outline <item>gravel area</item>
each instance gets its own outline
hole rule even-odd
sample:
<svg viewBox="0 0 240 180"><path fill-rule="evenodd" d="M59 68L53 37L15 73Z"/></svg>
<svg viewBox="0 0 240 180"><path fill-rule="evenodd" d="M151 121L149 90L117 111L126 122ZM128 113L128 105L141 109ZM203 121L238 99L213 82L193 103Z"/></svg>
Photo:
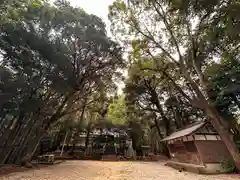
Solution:
<svg viewBox="0 0 240 180"><path fill-rule="evenodd" d="M179 172L169 167L164 166L162 163L156 162L112 162L90 161L68 161L63 163L35 170L31 170L23 172L16 173L5 176L0 177L0 180L240 180L240 175L199 175L191 173L185 172Z"/></svg>

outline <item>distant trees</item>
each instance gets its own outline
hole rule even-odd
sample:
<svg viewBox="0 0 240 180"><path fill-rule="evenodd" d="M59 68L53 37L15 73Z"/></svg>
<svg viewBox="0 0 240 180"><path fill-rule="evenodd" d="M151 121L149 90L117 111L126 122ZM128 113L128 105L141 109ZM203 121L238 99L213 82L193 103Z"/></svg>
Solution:
<svg viewBox="0 0 240 180"><path fill-rule="evenodd" d="M169 135L176 129L182 128L188 124L204 117L202 115L200 110L191 106L187 101L185 97L175 90L172 80L165 78L160 74L151 70L154 66L154 62L150 59L146 59L142 61L137 61L131 64L129 70L129 76L126 82L125 92L127 101L130 106L137 107L143 111L151 114L155 116L155 125L160 133L164 136ZM169 67L169 73L171 71Z"/></svg>
<svg viewBox="0 0 240 180"><path fill-rule="evenodd" d="M4 16L0 21L0 49L1 54L0 77L0 122L1 130L0 135L1 145L0 152L5 155L0 157L0 163L17 163L24 159L29 159L33 154L39 142L49 128L60 119L64 119L66 116L80 118L84 110L89 104L97 102L108 93L113 91L116 87L113 81L114 78L118 78L119 73L115 73L117 69L124 67L124 62L121 57L121 48L106 35L105 26L103 22L97 17L93 15L89 15L81 9L72 7L68 2L62 1L57 1L54 6L44 1L14 1L4 1L0 7L5 11L0 11Z"/></svg>
<svg viewBox="0 0 240 180"><path fill-rule="evenodd" d="M145 131L146 140L151 144L152 149L157 148L156 151L161 152L166 150L163 143L160 143L160 139L169 135L177 129L183 128L193 122L200 120L205 119L205 117L200 109L192 107L182 95L177 91L175 89L172 81L174 77L170 80L164 77L160 74L152 70L154 67L154 62L150 59L146 59L142 60L136 61L129 65L128 77L125 83L126 102L129 116L128 118L131 122L137 119ZM169 68L169 72L174 71Z"/></svg>
<svg viewBox="0 0 240 180"><path fill-rule="evenodd" d="M125 101L125 99L124 95L122 95L117 98L118 99L113 99L113 101L110 105L109 103L107 115L108 120L114 124L123 124L127 123L127 109Z"/></svg>

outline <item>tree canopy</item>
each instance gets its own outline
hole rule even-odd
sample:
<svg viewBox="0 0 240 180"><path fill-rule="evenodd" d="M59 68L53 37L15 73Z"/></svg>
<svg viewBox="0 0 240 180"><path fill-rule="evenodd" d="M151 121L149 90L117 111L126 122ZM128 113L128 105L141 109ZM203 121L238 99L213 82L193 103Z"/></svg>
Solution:
<svg viewBox="0 0 240 180"><path fill-rule="evenodd" d="M1 140L4 145L0 152L7 155L0 159L1 163L8 163L19 162L25 156L32 156L35 148L41 139L53 124L67 116L73 118L81 118L82 111L91 104L101 100L102 102L106 101L107 94L115 90L116 86L113 80L119 77L119 72L116 71L124 66L124 62L121 56L121 50L120 46L106 35L105 25L100 18L94 15L90 15L80 8L73 7L66 1L56 1L54 5L50 4L46 1L17 1L4 1L1 6L4 17L1 21L0 33L1 65L0 91L1 131Z"/></svg>
<svg viewBox="0 0 240 180"><path fill-rule="evenodd" d="M210 65L224 57L227 59L238 59L239 45L239 34L237 30L239 26L239 16L237 12L240 6L238 0L231 1L219 0L209 1L205 0L201 1L181 0L177 1L173 0L142 0L144 1L130 0L126 1L120 0L116 0L110 8L109 17L112 23L112 31L116 38L125 44L126 50L130 52L129 58L130 62L140 61L144 61L151 58L155 66L143 68L141 72L145 70L150 70L158 73L160 77L172 82L172 87L185 99L188 104L203 111L207 118L218 132L228 148L237 166L240 168L240 157L231 133L229 127L230 122L223 117L212 101L208 89L208 85L211 80L206 71Z"/></svg>
<svg viewBox="0 0 240 180"><path fill-rule="evenodd" d="M233 137L240 134L239 121L239 112L240 108L239 97L239 45L240 35L238 30L240 26L240 18L239 14L240 6L239 0L141 0L116 0L109 8L109 18L111 22L112 38L107 35L104 22L98 17L87 13L79 7L74 7L67 1L61 0L51 3L46 0L2 0L0 4L0 133L0 139L3 145L0 152L6 156L0 157L0 163L19 163L24 159L28 159L32 157L42 137L51 131L57 129L56 138L59 143L63 133L69 132L73 138L72 143L75 144L80 132L86 131L88 137L93 128L100 126L104 126L108 123L128 125L135 149L139 148L144 144L151 144L153 151L159 152L159 147L164 148L164 144L158 141L176 130L196 121L209 121L214 127L227 147L235 162L236 166L240 169L240 155ZM127 69L128 74L124 81L125 85L122 95L112 98L119 86L116 82L122 78L122 74Z"/></svg>

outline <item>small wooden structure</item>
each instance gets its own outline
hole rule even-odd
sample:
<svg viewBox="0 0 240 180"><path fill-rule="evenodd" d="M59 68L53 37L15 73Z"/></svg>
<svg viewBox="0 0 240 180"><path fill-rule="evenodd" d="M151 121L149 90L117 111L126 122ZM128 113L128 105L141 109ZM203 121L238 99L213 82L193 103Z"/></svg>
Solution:
<svg viewBox="0 0 240 180"><path fill-rule="evenodd" d="M231 158L230 154L218 133L216 132L211 124L206 122L199 122L189 126L184 129L178 131L163 139L167 144L170 154L172 162L173 164L174 162L184 166L184 163L187 167L190 164L205 168L208 171L212 173L220 171L221 167L220 166L220 162L224 159L229 159Z"/></svg>
<svg viewBox="0 0 240 180"><path fill-rule="evenodd" d="M52 154L48 154L46 155L38 156L38 163L41 164L53 164L54 162L55 156Z"/></svg>

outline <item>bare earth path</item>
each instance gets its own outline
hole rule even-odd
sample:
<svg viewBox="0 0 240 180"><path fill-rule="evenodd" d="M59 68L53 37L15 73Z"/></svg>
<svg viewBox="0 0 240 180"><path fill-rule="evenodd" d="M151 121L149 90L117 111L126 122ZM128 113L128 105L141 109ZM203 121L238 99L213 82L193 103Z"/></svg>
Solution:
<svg viewBox="0 0 240 180"><path fill-rule="evenodd" d="M171 168L167 167L160 163L156 162L111 162L89 161L68 161L61 164L43 168L38 170L31 170L24 172L17 173L6 176L0 177L0 180L240 180L240 175L215 175L207 176L184 172L179 172Z"/></svg>

